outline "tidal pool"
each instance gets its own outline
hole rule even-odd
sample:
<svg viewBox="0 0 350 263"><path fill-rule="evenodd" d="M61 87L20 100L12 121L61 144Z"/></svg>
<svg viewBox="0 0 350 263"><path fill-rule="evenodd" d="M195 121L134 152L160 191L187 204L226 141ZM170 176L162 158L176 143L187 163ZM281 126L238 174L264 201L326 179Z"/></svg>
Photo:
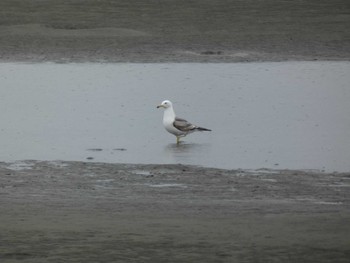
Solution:
<svg viewBox="0 0 350 263"><path fill-rule="evenodd" d="M1 122L0 133L0 161L11 161L28 159L109 162L114 163L179 163L230 169L257 169L261 168L288 169L314 169L327 171L350 172L350 62L265 62L260 63L206 64L187 63L171 64L54 64L48 63L36 64L0 63L0 114ZM174 136L167 133L162 126L163 111L155 108L163 99L169 99L173 102L177 115L201 126L212 129L211 133L196 133L185 137L182 144L176 145Z"/></svg>

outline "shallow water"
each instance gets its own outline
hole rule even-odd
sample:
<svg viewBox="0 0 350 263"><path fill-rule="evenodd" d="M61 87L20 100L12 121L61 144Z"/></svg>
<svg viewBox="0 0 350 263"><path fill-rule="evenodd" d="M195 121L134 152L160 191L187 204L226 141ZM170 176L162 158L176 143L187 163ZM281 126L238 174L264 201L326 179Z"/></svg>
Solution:
<svg viewBox="0 0 350 263"><path fill-rule="evenodd" d="M350 62L279 62L273 63L195 64L30 64L0 63L1 96L0 111L1 118L0 161L10 161L27 159L50 160L66 160L129 163L179 163L231 169L241 168L246 169L271 168L282 169L313 169L343 172L350 171L350 87ZM180 145L175 145L175 137L167 133L161 125L163 111L155 107L164 99L172 99L177 115L201 126L212 129L211 133L197 133L187 136Z"/></svg>

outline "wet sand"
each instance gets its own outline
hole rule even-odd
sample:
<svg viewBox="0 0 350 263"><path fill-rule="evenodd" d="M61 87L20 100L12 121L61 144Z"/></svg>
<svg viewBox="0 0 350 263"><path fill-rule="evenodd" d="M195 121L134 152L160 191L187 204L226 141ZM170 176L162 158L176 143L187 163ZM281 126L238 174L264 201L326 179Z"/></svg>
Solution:
<svg viewBox="0 0 350 263"><path fill-rule="evenodd" d="M145 165L69 162L45 162L28 161L13 163L2 163L0 167L0 203L1 207L0 222L1 243L0 256L2 262L229 262L348 262L350 255L350 209L350 174L325 174L313 171L277 171L265 170L251 171L214 169L180 165Z"/></svg>
<svg viewBox="0 0 350 263"><path fill-rule="evenodd" d="M0 170L0 262L348 262L350 257L350 174L330 174L314 171L276 171L270 170L250 171L222 170L180 165L133 165L73 162L46 162L29 161L12 164L2 162ZM292 2L275 0L261 1L134 1L132 5L127 1L23 1L3 0L0 4L0 61L52 62L218 62L308 60L350 60L350 22L348 1L343 0L330 1L316 0Z"/></svg>
<svg viewBox="0 0 350 263"><path fill-rule="evenodd" d="M52 1L24 1L2 0L0 4L0 60L9 61L102 62L221 62L307 60L350 60L350 8L347 0L310 0L292 1L270 0L265 1L249 0L225 0L221 1L205 0L176 0L160 1L156 0L114 1L105 0L71 1L62 0Z"/></svg>

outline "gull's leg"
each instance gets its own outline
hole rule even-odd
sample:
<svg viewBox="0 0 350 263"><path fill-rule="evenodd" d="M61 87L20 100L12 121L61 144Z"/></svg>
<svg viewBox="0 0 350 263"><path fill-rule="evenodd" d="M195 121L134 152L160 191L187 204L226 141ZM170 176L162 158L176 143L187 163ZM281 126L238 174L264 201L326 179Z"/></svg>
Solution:
<svg viewBox="0 0 350 263"><path fill-rule="evenodd" d="M177 140L176 141L178 145L180 143L180 139L181 137L180 136L176 136Z"/></svg>

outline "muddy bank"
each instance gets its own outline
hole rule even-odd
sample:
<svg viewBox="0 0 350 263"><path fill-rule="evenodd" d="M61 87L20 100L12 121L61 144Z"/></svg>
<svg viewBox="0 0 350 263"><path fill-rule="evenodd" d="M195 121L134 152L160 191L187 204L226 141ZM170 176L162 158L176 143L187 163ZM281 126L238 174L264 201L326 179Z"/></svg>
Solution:
<svg viewBox="0 0 350 263"><path fill-rule="evenodd" d="M188 1L183 0L157 1L110 1L106 0L72 1L59 0L55 1L23 1L3 0L0 4L0 60L6 61L105 62L223 62L256 61L307 60L350 60L350 8L347 0L337 0L333 1L321 0L285 1L278 0L258 1L254 0L244 1L227 0L221 1L204 0Z"/></svg>
<svg viewBox="0 0 350 263"><path fill-rule="evenodd" d="M14 163L1 163L0 174L0 231L1 235L0 258L2 262L189 262L347 262L350 256L349 243L350 227L348 223L350 219L350 174L327 174L314 171L277 171L261 170L253 171L212 169L180 165L139 165L69 162L45 162L27 161Z"/></svg>

